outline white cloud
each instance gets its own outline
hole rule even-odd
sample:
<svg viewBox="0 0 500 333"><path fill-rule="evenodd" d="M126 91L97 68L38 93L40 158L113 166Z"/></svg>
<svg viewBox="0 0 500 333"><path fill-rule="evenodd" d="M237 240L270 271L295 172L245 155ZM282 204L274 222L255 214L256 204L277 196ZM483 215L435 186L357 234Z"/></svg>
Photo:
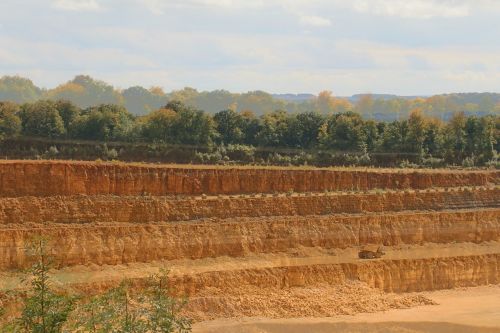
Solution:
<svg viewBox="0 0 500 333"><path fill-rule="evenodd" d="M150 10L153 14L160 15L165 13L168 8L218 8L233 9L256 8L260 8L276 2L277 1L271 1L255 0L251 1L245 0L136 0L138 4L143 5Z"/></svg>
<svg viewBox="0 0 500 333"><path fill-rule="evenodd" d="M300 18L300 23L304 25L308 25L318 27L324 27L331 26L331 22L329 19L318 16L303 16L301 17Z"/></svg>
<svg viewBox="0 0 500 333"><path fill-rule="evenodd" d="M56 85L79 73L86 73L119 86L161 84L168 90L188 85L202 89L224 88L234 91L262 89L274 92L315 92L328 88L340 95L366 91L408 94L466 91L497 90L500 79L500 47L495 43L496 11L500 9L500 0L207 0L27 0L35 9L28 13L19 5L19 0L0 0L0 20L4 27L0 32L0 45L10 45L0 50L0 74L17 73L33 78L45 85ZM388 20L387 16L421 19L469 16L451 29L442 30L441 20L414 21L408 26L405 20ZM102 17L90 19L79 14L84 11L102 11ZM309 27L339 26L342 21L342 29L314 29ZM152 17L147 13L166 14L166 17ZM22 29L14 29L21 22L27 22ZM63 10L75 12L54 12L53 8ZM46 24L46 17L51 17L51 24ZM66 25L69 18L73 24Z"/></svg>
<svg viewBox="0 0 500 333"><path fill-rule="evenodd" d="M62 10L75 11L98 11L102 9L99 3L95 0L56 0L51 4L54 8Z"/></svg>
<svg viewBox="0 0 500 333"><path fill-rule="evenodd" d="M189 5L207 6L230 7L261 7L267 3L261 0L250 1L246 0L187 0L178 2L183 3Z"/></svg>
<svg viewBox="0 0 500 333"><path fill-rule="evenodd" d="M496 72L500 71L500 49L495 47L476 49L462 46L434 47L405 47L397 45L384 44L364 41L352 41L346 41L338 42L336 46L352 54L360 54L369 56L380 69L391 69L410 70L414 69L414 59L418 59L422 62L428 65L427 67L437 70L464 71L469 68L480 67L481 71Z"/></svg>
<svg viewBox="0 0 500 333"><path fill-rule="evenodd" d="M295 16L301 25L317 27L326 27L331 25L331 21L321 16L308 14L313 6L310 2L303 0L296 0L292 1L282 0L251 0L253 1L245 0L134 0L140 5L144 6L152 13L156 15L162 15L168 12L169 9L177 8L200 9L209 9L242 11L248 9L257 9L261 10L265 8L273 8ZM313 1L315 6L321 3L317 1Z"/></svg>
<svg viewBox="0 0 500 333"><path fill-rule="evenodd" d="M0 45L9 45L9 52L4 51L0 52L0 68L18 67L31 68L35 68L39 66L44 66L52 68L61 68L76 69L93 68L102 70L106 70L110 68L121 68L125 70L132 70L137 68L148 69L153 69L157 67L156 62L142 55L116 48L79 48L61 43L41 41L30 41L0 36Z"/></svg>
<svg viewBox="0 0 500 333"><path fill-rule="evenodd" d="M164 14L165 6L161 1L155 0L138 0L139 3L143 5L150 10L153 14L158 15Z"/></svg>
<svg viewBox="0 0 500 333"><path fill-rule="evenodd" d="M470 15L471 10L475 3L474 1L466 0L353 0L348 2L340 1L336 1L337 4L350 7L356 11L366 13L377 15L408 18L427 19L438 17L450 18L457 17L464 17Z"/></svg>

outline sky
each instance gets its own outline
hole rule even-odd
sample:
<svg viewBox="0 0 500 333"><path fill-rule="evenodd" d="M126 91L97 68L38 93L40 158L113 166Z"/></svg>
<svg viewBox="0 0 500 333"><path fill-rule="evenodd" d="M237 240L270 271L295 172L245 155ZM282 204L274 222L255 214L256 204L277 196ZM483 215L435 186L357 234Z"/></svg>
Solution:
<svg viewBox="0 0 500 333"><path fill-rule="evenodd" d="M121 88L137 85L146 87L161 86L167 91L188 86L203 90L225 89L234 92L261 90L273 93L314 93L330 89L335 95L344 96L360 93L387 93L403 95L428 95L452 92L500 92L500 0L0 0L0 75L19 75L30 78L39 86L51 88L68 81L78 74L87 74Z"/></svg>

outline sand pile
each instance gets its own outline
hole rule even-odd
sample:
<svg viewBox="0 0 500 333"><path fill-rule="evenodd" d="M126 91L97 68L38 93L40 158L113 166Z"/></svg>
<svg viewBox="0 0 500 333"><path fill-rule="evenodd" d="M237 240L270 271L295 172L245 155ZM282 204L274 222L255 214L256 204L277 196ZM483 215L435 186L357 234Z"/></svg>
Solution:
<svg viewBox="0 0 500 333"><path fill-rule="evenodd" d="M349 281L343 284L337 285L322 284L304 287L295 287L281 290L248 286L221 291L214 288L207 289L195 297L190 298L186 314L197 321L210 320L216 318L251 317L281 318L304 317L326 317L330 316L384 311L392 309L402 309L422 305L432 305L436 303L430 299L419 294L413 294L399 295L391 293L385 293L378 289L371 288L364 283L357 281Z"/></svg>

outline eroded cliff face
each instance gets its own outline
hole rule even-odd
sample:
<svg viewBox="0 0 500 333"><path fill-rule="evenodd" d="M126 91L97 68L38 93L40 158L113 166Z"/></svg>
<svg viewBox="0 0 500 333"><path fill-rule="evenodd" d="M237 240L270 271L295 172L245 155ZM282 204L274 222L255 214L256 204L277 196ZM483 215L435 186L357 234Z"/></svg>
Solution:
<svg viewBox="0 0 500 333"><path fill-rule="evenodd" d="M148 276L164 266L172 269L171 288L176 295L187 294L194 300L188 311L203 319L221 316L266 315L265 306L286 305L301 299L312 307L324 306L314 301L320 294L338 288L342 294L350 284L361 283L368 288L400 293L500 283L500 171L402 170L242 168L163 166L80 162L0 161L0 291L21 288L17 269L29 266L30 260L25 251L33 236L45 235L53 244L51 254L57 267L51 274L57 287L94 294L116 285L124 278L130 278L140 289ZM365 261L357 258L358 249L364 245L385 246L387 253L381 260ZM389 304L419 304L420 298L390 300ZM345 303L360 310L360 299L351 296ZM312 315L333 312L308 309ZM268 299L277 296L275 303Z"/></svg>
<svg viewBox="0 0 500 333"><path fill-rule="evenodd" d="M54 223L11 226L0 229L0 270L26 267L30 264L25 255L25 249L34 236L43 235L57 245L51 253L58 267L77 265L114 265L138 262L149 262L158 260L195 259L224 256L243 257L249 253L277 253L300 247L317 247L327 249L339 249L374 244L389 246L460 242L479 243L491 241L500 241L500 209L466 210L422 213L414 212L354 215L298 216L212 220L195 222L134 224L130 223L116 224L82 224L63 225Z"/></svg>
<svg viewBox="0 0 500 333"><path fill-rule="evenodd" d="M500 280L500 253L480 256L461 256L449 258L438 258L391 260L385 260L357 263L279 267L263 270L254 269L217 272L208 272L192 276L187 276L172 278L178 294L194 295L207 288L215 288L222 291L244 285L250 285L282 289L291 287L312 285L320 283L329 284L340 284L348 280L358 280L366 283L370 286L389 292L413 292L475 286L490 284L498 284Z"/></svg>
<svg viewBox="0 0 500 333"><path fill-rule="evenodd" d="M83 194L88 195L106 194L121 195L140 195L146 193L154 195L182 194L186 195L203 194L229 194L286 192L292 190L296 192L314 192L346 190L360 190L380 188L397 189L413 188L418 189L433 187L480 186L491 184L498 184L500 171L473 171L425 170L413 171L322 169L293 169L186 167L101 163L58 161L15 161L0 163L0 196L42 196Z"/></svg>
<svg viewBox="0 0 500 333"><path fill-rule="evenodd" d="M262 197L214 198L206 200L192 197L177 199L162 197L122 197L100 196L40 197L0 198L0 224L20 224L28 222L41 223L47 222L64 223L113 222L129 222L134 223L164 221L184 221L205 218L226 218L303 215L325 215L343 213L355 214L360 213L432 210L500 207L500 187L493 188L472 190L454 189L448 192L432 190L428 192L418 192L362 193L348 194L336 193L331 195Z"/></svg>
<svg viewBox="0 0 500 333"><path fill-rule="evenodd" d="M173 295L184 295L192 297L209 291L212 296L224 294L248 286L252 286L278 290L284 290L295 287L304 287L318 285L339 285L349 281L361 281L371 287L385 291L398 293L428 291L464 287L468 287L500 283L500 253L491 254L447 257L362 261L343 263L275 266L259 268L227 269L210 270L198 273L194 272L188 274L172 275L170 279ZM82 278L65 278L71 288L80 292L90 294L100 293L118 284L124 276L137 288L142 288L148 279L147 272L128 274L103 278L106 273L102 271L96 274L82 272Z"/></svg>

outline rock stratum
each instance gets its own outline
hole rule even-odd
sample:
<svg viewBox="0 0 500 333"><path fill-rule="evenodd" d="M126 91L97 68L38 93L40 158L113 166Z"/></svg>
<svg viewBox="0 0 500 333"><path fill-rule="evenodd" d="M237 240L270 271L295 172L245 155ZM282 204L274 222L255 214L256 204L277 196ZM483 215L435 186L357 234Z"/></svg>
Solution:
<svg viewBox="0 0 500 333"><path fill-rule="evenodd" d="M88 294L99 293L128 277L140 289L147 277L163 266L171 270L172 293L191 297L186 313L197 320L246 316L288 317L302 315L317 316L376 311L433 303L428 298L408 293L500 283L500 171L352 169L323 169L178 166L52 161L1 161L0 166L0 291L22 288L18 271L31 265L25 250L32 239L41 235L48 238L53 245L51 251L55 267L52 277L58 287ZM375 260L358 260L357 251L366 246L383 246L387 255Z"/></svg>
<svg viewBox="0 0 500 333"><path fill-rule="evenodd" d="M500 183L500 171L453 171L447 170L411 171L384 169L291 169L250 167L244 168L164 166L141 164L76 162L61 161L0 161L0 196L6 197L19 196L90 195L139 195L148 194L157 196L172 195L268 193L293 191L298 192L311 192L361 190L372 189L420 189L438 187L480 186Z"/></svg>

